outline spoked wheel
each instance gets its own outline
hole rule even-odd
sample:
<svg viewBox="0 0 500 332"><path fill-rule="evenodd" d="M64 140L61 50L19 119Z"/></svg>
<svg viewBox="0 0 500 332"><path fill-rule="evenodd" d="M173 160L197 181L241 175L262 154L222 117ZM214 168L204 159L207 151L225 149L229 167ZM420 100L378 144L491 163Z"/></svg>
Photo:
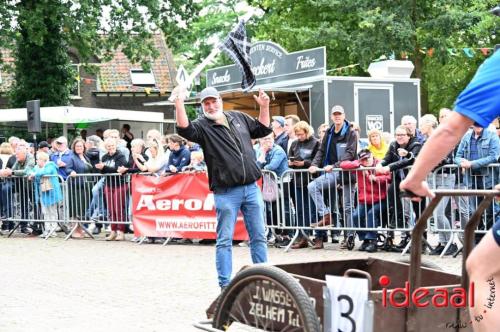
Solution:
<svg viewBox="0 0 500 332"><path fill-rule="evenodd" d="M346 245L348 250L350 251L354 248L355 244L355 236L356 235L353 234L349 235L346 241Z"/></svg>
<svg viewBox="0 0 500 332"><path fill-rule="evenodd" d="M226 331L234 323L239 323L254 327L263 331L275 331L320 332L320 327L318 317L309 297L303 287L290 275L277 267L269 266L252 266L238 273L221 295L216 306L212 327Z"/></svg>

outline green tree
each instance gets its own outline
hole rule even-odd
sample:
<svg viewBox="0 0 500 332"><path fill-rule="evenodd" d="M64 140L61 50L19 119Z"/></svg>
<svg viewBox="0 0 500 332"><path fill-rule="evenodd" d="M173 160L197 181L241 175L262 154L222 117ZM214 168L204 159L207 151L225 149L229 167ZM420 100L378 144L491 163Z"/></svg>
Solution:
<svg viewBox="0 0 500 332"><path fill-rule="evenodd" d="M488 12L498 1L463 0L459 1L451 0L398 0L394 1L370 0L299 0L292 2L284 0L252 0L248 2L266 12L255 28L257 38L272 40L282 45L290 51L325 45L327 50L329 68L342 67L351 64L361 64L346 74L353 75L367 75L363 72L374 59L393 54L398 59L408 57L415 65L414 77L421 78L421 97L423 114L429 111L429 101L437 101L441 98L428 89L436 87L440 83L429 81L426 75L440 81L451 79L446 73L453 67L456 76L452 77L453 83L446 91L453 99L459 91L454 89L462 87L480 62L481 56L472 59L461 57L462 63L448 53L448 48L479 47L490 47L500 40L494 32L500 22ZM428 61L427 50L434 49L434 57ZM434 69L433 73L425 69L428 65ZM435 75L437 69L441 76Z"/></svg>
<svg viewBox="0 0 500 332"><path fill-rule="evenodd" d="M74 75L69 65L69 59L64 53L65 48L72 47L78 51L82 64L88 61L95 55L105 61L111 58L114 50L120 47L131 61L147 67L150 60L158 55L150 35L161 30L165 32L168 44L175 45L175 37L184 32L200 8L191 0L160 1L156 0L81 0L77 2L66 0L20 0L18 1L0 1L0 47L12 49L16 54L15 64L16 84L12 91L12 100L15 106L24 105L25 100L40 98L43 105L63 105L67 103Z"/></svg>

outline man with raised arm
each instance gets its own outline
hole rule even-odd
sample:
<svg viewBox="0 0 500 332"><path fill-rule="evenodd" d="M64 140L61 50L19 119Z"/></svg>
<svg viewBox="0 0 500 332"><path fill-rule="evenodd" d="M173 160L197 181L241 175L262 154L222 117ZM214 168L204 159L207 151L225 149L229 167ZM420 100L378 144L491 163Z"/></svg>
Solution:
<svg viewBox="0 0 500 332"><path fill-rule="evenodd" d="M205 88L200 95L201 104L204 115L192 122L188 120L184 105L186 94L186 89L179 85L172 93L176 97L175 102L178 134L189 140L197 143L202 147L207 165L210 189L214 192L215 204L217 217L216 266L220 286L223 290L230 282L232 270L232 242L235 224L239 210L243 213L245 225L249 235L251 256L253 263L263 263L267 261L267 247L265 235L264 210L264 205L261 192L256 182L261 176L261 171L257 165L251 139L265 137L273 132L270 126L269 103L269 97L264 91L260 90L258 96L254 96L255 101L260 107L259 119L254 119L246 114L237 111L223 112L223 103L220 95L216 89L212 87Z"/></svg>
<svg viewBox="0 0 500 332"><path fill-rule="evenodd" d="M423 147L413 167L405 180L401 183L400 188L409 191L419 196L434 197L425 180L427 175L457 144L472 124L486 128L496 117L500 116L500 52L496 52L480 66L473 79L456 100L454 112L449 115L446 122L438 127ZM498 302L488 313L483 313L485 301L490 296L490 283L500 285L500 222L497 222L470 254L466 263L470 281L475 283L476 305L470 309L471 319L474 323L474 331L496 331L500 325L500 316L498 312ZM483 318L480 322L475 322L474 317L482 314Z"/></svg>

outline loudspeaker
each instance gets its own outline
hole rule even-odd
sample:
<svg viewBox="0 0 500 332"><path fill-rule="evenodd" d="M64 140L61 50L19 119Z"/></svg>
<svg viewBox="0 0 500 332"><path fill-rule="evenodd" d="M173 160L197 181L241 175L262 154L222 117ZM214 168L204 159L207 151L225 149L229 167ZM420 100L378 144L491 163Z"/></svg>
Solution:
<svg viewBox="0 0 500 332"><path fill-rule="evenodd" d="M40 133L41 131L40 107L40 100L33 100L31 101L27 101L26 105L27 107L27 122L28 132L33 133Z"/></svg>

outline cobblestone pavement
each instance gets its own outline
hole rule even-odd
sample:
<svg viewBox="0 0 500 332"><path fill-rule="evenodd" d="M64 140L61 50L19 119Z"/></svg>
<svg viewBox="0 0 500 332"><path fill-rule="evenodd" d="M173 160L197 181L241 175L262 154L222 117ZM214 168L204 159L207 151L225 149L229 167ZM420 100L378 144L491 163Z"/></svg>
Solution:
<svg viewBox="0 0 500 332"><path fill-rule="evenodd" d="M0 331L198 331L190 324L206 319L204 311L220 291L217 285L214 258L215 246L197 244L189 245L172 244L165 247L152 244L139 245L129 242L118 242L108 243L101 240L75 240L63 241L62 237L45 241L37 238L10 238L0 237L0 276L2 283L0 294ZM364 253L353 251L340 251L337 246L330 245L324 250L314 251L306 249L286 253L281 249L270 248L270 262L274 263L355 258L367 257ZM438 264L446 271L460 273L461 258L439 258L426 255L425 259ZM234 246L234 271L250 263L249 248ZM397 253L377 253L376 257L393 260L401 257Z"/></svg>

